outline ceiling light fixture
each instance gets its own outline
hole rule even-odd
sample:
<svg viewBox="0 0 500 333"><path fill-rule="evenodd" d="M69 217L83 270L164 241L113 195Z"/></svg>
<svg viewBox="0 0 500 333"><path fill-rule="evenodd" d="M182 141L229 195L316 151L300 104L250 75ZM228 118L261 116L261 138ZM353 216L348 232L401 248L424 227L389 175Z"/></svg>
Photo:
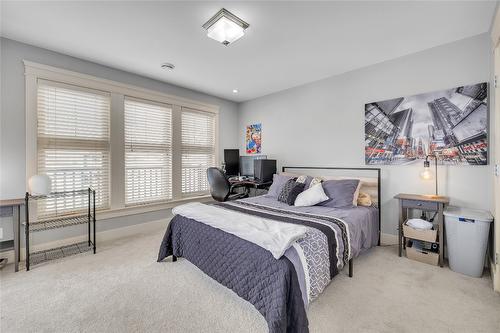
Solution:
<svg viewBox="0 0 500 333"><path fill-rule="evenodd" d="M163 63L161 66L162 69L169 70L173 70L175 69L175 65L171 63Z"/></svg>
<svg viewBox="0 0 500 333"><path fill-rule="evenodd" d="M237 93L240 91L237 89L233 89L232 92L236 94Z"/></svg>
<svg viewBox="0 0 500 333"><path fill-rule="evenodd" d="M234 42L240 38L244 36L244 32L249 26L249 24L227 10L223 8L205 23L202 27L207 30L207 36L221 43L226 46Z"/></svg>

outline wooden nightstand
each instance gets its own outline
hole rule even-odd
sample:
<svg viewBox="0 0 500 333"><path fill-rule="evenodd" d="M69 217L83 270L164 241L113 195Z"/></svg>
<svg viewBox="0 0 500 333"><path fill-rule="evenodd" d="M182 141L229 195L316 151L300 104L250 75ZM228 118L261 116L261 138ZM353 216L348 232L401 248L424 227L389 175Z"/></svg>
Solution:
<svg viewBox="0 0 500 333"><path fill-rule="evenodd" d="M444 219L443 212L445 207L449 202L449 198L444 196L409 194L401 193L393 197L399 200L399 222L398 226L399 234L399 256L402 257L402 250L406 248L406 240L403 234L403 224L408 220L408 210L413 209L424 211L436 212L437 214L435 219L438 225L438 240L436 241L439 245L439 265L443 268L444 260Z"/></svg>

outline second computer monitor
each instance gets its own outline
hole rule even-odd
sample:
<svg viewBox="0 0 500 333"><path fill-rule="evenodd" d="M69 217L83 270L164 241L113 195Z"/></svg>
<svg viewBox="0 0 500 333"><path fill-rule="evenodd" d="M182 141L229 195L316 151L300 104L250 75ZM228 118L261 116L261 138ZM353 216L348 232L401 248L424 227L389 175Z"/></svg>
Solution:
<svg viewBox="0 0 500 333"><path fill-rule="evenodd" d="M255 155L253 156L240 156L240 174L241 176L254 177L254 161L260 159L266 159L268 155Z"/></svg>

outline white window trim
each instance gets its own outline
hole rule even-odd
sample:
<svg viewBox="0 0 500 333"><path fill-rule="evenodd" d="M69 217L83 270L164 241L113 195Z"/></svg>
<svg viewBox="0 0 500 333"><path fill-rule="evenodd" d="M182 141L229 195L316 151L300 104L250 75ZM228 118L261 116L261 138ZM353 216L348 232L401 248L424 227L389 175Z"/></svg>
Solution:
<svg viewBox="0 0 500 333"><path fill-rule="evenodd" d="M179 110L183 107L195 109L216 114L216 140L215 159L218 166L219 162L219 106L200 102L143 88L136 86L50 66L29 61L23 60L25 68L26 118L26 191L28 191L28 179L37 173L37 83L39 79L54 81L109 92L111 96L110 127L111 165L110 182L111 186L110 197L110 209L98 212L98 218L109 218L134 214L138 214L170 208L181 202L200 200L207 200L210 195L202 195L195 197L183 198L179 194L180 188L176 191L176 180L181 179L181 170L174 165L180 157L173 156L173 199L165 202L127 207L125 205L124 130L124 96L128 96L172 105L173 110ZM173 135L181 135L174 130Z"/></svg>

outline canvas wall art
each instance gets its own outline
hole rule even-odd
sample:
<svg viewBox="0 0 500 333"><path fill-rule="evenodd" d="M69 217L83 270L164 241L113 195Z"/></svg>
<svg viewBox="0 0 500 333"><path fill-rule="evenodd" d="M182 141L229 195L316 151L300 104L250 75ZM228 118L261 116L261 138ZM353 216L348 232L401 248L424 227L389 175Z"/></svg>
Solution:
<svg viewBox="0 0 500 333"><path fill-rule="evenodd" d="M257 124L253 124L246 127L246 153L249 154L261 154L262 124L260 123Z"/></svg>
<svg viewBox="0 0 500 333"><path fill-rule="evenodd" d="M449 165L486 165L488 156L488 90L487 83L479 83L440 91L370 103L365 105L365 162L369 165L403 165L421 162L428 155L437 156L439 163Z"/></svg>

